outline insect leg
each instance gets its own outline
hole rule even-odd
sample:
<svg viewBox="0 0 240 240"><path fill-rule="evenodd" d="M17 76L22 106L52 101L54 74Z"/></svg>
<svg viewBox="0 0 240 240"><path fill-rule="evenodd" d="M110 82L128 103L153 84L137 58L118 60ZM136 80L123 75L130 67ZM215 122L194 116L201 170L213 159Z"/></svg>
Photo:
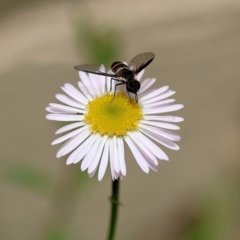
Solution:
<svg viewBox="0 0 240 240"><path fill-rule="evenodd" d="M137 92L135 95L135 100L137 104L138 102L138 97Z"/></svg>
<svg viewBox="0 0 240 240"><path fill-rule="evenodd" d="M122 80L119 80L115 78L111 78L110 89L109 93L110 92L112 91L112 80L113 80L117 81L122 82Z"/></svg>
<svg viewBox="0 0 240 240"><path fill-rule="evenodd" d="M130 97L129 91L127 91L130 101L131 99L131 95Z"/></svg>
<svg viewBox="0 0 240 240"><path fill-rule="evenodd" d="M113 101L116 95L116 89L117 91L116 87L122 85L126 83L123 81L121 81L121 83L115 85L114 96L110 103ZM118 81L120 81L119 79ZM114 80L115 80L115 79L114 78Z"/></svg>

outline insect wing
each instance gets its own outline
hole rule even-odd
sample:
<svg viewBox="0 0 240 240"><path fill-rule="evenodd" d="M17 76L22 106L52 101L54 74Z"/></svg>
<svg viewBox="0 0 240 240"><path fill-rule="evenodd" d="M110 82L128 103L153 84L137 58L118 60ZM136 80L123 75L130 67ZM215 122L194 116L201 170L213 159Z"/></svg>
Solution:
<svg viewBox="0 0 240 240"><path fill-rule="evenodd" d="M155 54L151 52L146 52L148 53L143 53L136 56L131 60L129 64L129 68L135 72L137 75L140 72L150 64L153 60L155 56Z"/></svg>
<svg viewBox="0 0 240 240"><path fill-rule="evenodd" d="M105 65L89 64L85 64L83 65L78 65L74 67L76 70L94 74L106 76L115 77L115 76L112 72L110 68L103 66Z"/></svg>

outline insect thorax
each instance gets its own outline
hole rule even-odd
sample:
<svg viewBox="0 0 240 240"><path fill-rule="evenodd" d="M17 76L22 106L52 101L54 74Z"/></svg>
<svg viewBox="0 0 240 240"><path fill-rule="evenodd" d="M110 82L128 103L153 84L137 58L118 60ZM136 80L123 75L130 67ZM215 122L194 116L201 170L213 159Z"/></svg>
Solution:
<svg viewBox="0 0 240 240"><path fill-rule="evenodd" d="M121 77L127 81L131 81L134 80L134 73L130 70L127 68L123 68L121 73Z"/></svg>

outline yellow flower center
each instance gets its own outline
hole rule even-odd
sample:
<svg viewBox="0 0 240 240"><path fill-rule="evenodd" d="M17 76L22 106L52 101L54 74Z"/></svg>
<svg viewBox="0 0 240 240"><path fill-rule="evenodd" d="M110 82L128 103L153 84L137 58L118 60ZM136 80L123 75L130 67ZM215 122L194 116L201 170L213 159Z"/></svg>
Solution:
<svg viewBox="0 0 240 240"><path fill-rule="evenodd" d="M102 135L106 134L110 136L116 135L117 136L124 136L129 131L138 129L138 124L140 119L142 119L142 112L141 108L134 100L130 100L124 93L118 93L115 97L113 101L112 100L114 96L108 93L100 97L95 99L88 103L88 107L89 111L85 116L85 120L90 126L91 130L95 133L99 133Z"/></svg>

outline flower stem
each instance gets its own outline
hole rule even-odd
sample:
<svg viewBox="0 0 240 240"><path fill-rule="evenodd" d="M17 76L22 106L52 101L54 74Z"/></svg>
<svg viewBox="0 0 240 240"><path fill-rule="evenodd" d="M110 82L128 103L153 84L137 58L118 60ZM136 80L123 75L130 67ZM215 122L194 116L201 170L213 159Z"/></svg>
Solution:
<svg viewBox="0 0 240 240"><path fill-rule="evenodd" d="M110 199L111 203L111 217L110 221L109 228L108 240L114 240L114 238L116 230L117 217L118 213L119 199L118 201L119 197L120 181L119 179L112 181L112 195Z"/></svg>

